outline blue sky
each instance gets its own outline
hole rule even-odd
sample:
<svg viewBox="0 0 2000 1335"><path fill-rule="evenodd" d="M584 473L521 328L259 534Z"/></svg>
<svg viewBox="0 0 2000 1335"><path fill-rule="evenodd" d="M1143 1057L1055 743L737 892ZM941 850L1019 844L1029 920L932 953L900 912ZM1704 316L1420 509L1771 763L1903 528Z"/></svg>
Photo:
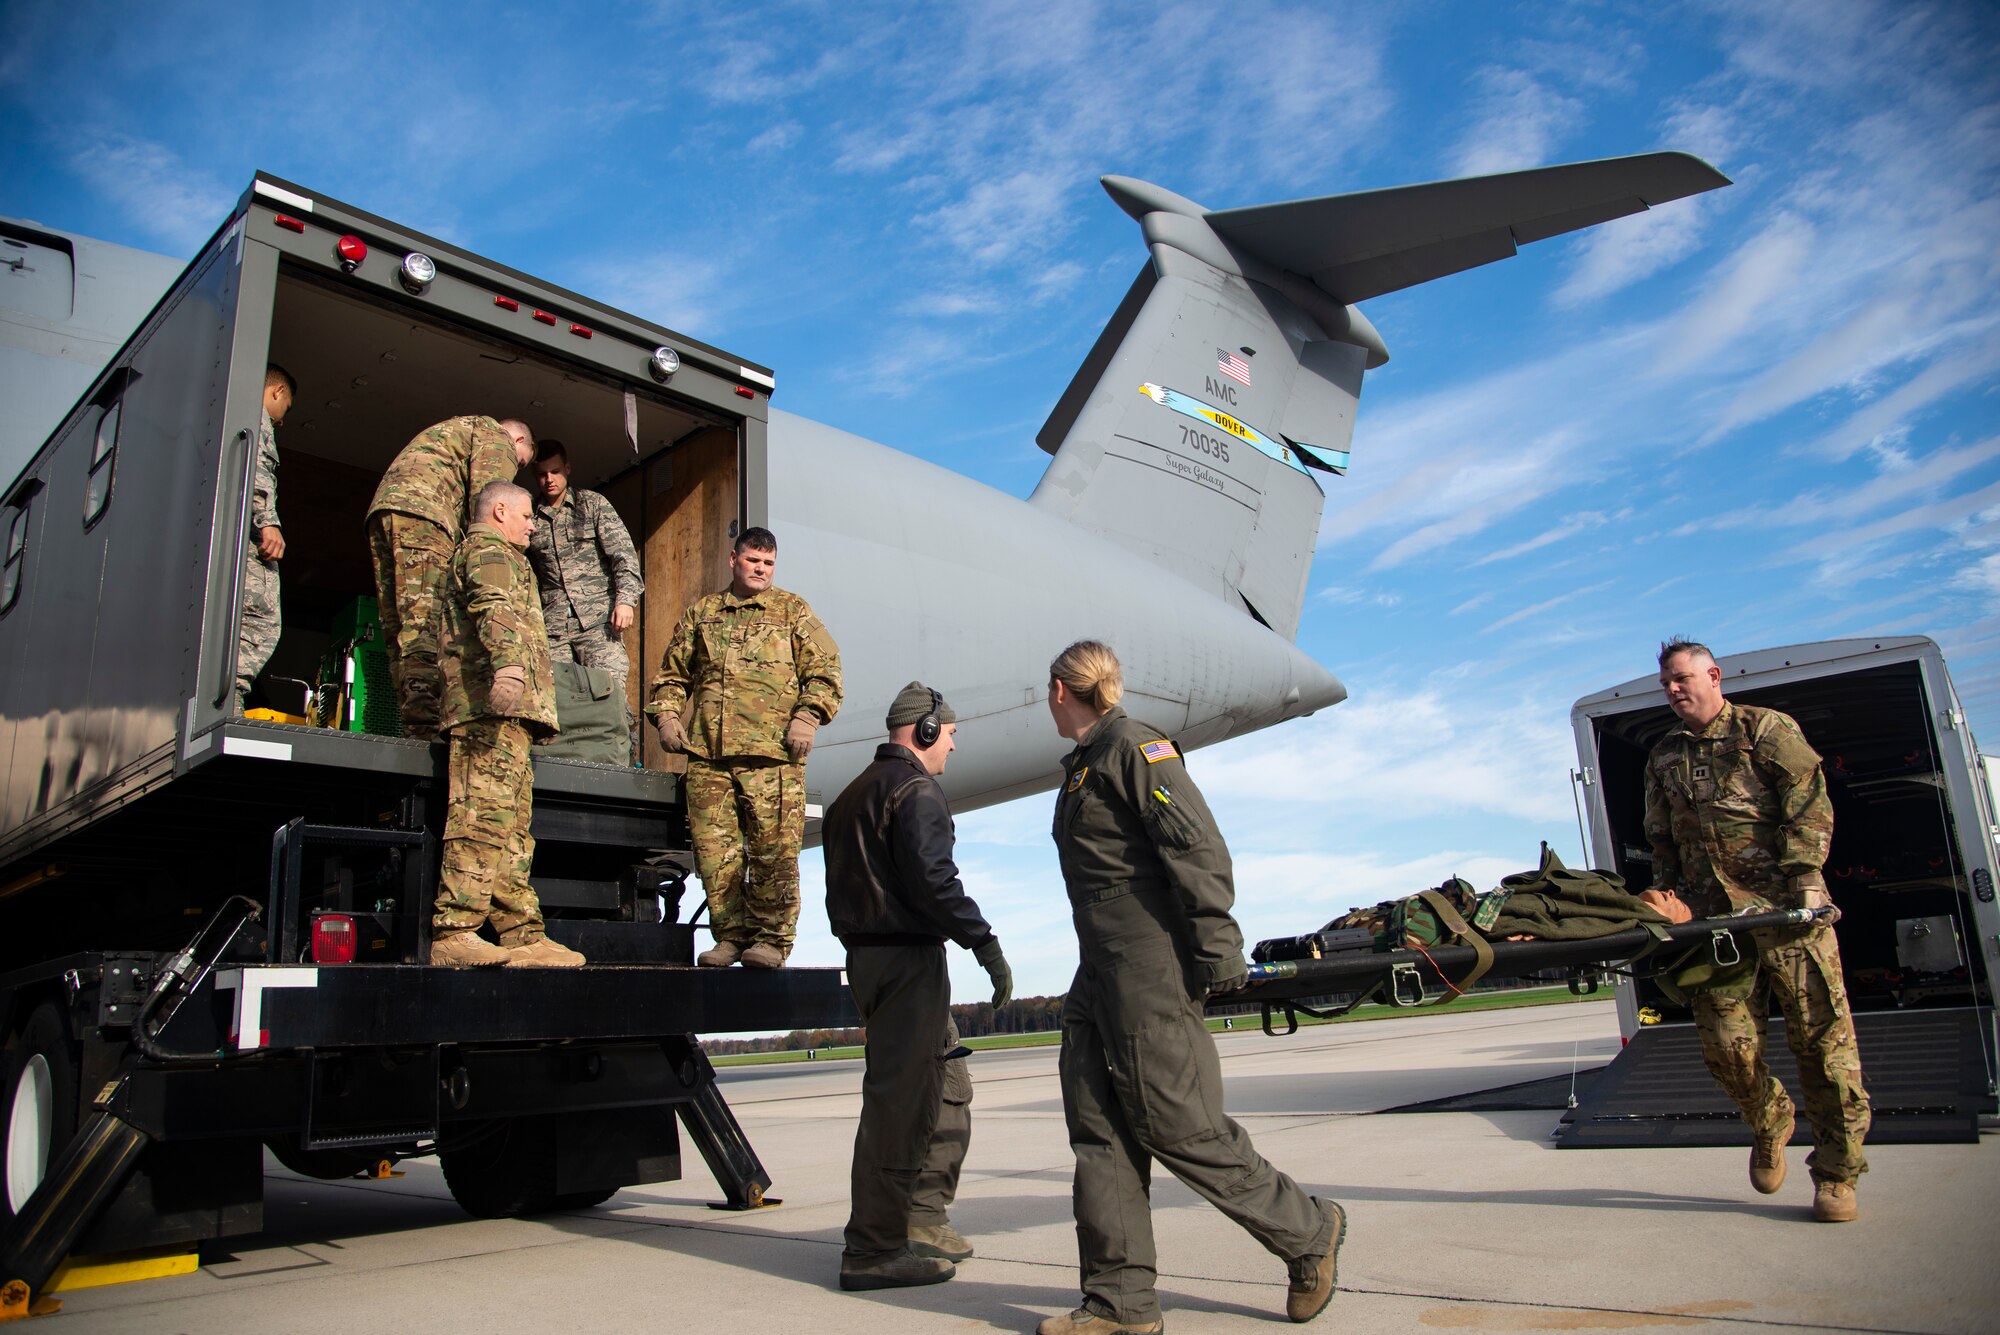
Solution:
<svg viewBox="0 0 2000 1335"><path fill-rule="evenodd" d="M1047 463L1032 437L1143 257L1136 228L1099 190L1100 173L1134 174L1217 209L1669 147L1707 157L1737 185L1366 305L1393 356L1364 389L1349 476L1332 479L1300 642L1350 686L1340 708L1194 757L1238 856L1240 913L1249 939L1307 929L1349 904L1410 892L1457 872L1480 882L1531 862L1539 838L1575 851L1567 709L1578 696L1647 671L1661 636L1688 632L1725 652L1848 635L1924 632L1942 641L1976 732L2000 738L2000 22L1987 3L1762 2L1127 5L1067 2L957 5L270 6L221 26L209 6L16 5L0 70L0 212L176 256L191 254L260 167L776 367L777 404L1026 495ZM1031 992L1060 990L1074 961L1048 841L1046 797L963 817L960 859ZM830 963L811 855L800 959ZM978 970L957 960L960 999L977 996Z"/></svg>

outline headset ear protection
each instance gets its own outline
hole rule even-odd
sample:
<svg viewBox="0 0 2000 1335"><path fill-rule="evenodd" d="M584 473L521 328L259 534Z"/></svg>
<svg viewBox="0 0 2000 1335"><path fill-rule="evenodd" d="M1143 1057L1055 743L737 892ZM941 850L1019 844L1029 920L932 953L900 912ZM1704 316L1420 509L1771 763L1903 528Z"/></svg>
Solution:
<svg viewBox="0 0 2000 1335"><path fill-rule="evenodd" d="M940 716L942 701L935 689L927 688L930 696L930 708L914 724L914 739L921 749L928 749L938 741L943 726Z"/></svg>

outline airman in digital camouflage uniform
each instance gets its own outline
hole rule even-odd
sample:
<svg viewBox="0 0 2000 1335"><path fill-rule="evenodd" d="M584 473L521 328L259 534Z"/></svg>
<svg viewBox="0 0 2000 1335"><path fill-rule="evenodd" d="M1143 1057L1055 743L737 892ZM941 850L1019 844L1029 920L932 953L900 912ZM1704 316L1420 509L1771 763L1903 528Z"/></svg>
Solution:
<svg viewBox="0 0 2000 1335"><path fill-rule="evenodd" d="M803 765L818 727L834 718L842 697L840 658L834 639L803 598L772 586L777 540L767 529L751 526L737 539L730 558L731 586L698 601L680 617L650 689L648 708L666 750L687 753L686 794L698 873L706 890L716 944L697 958L706 966L781 967L792 948L800 902L798 860L804 829Z"/></svg>
<svg viewBox="0 0 2000 1335"><path fill-rule="evenodd" d="M1679 918L1830 905L1821 870L1830 846L1833 815L1819 758L1789 715L1724 700L1720 670L1705 645L1677 639L1661 646L1660 681L1681 724L1654 746L1645 764L1645 831L1653 853L1653 886L1642 898ZM1806 1161L1816 1186L1814 1214L1823 1223L1856 1219L1855 1182L1867 1168L1863 1147L1871 1116L1846 996L1837 939L1829 922L1755 932L1755 973L1694 995L1693 1010L1708 1069L1737 1106L1755 1136L1749 1174L1757 1191L1774 1194L1786 1178L1784 1150L1794 1130L1795 1108L1765 1061L1766 1018L1774 995L1786 1019L1786 1037L1797 1061L1815 1148Z"/></svg>
<svg viewBox="0 0 2000 1335"><path fill-rule="evenodd" d="M527 555L539 583L542 610L552 658L602 670L613 677L616 697L624 707L631 660L621 635L632 626L643 586L640 562L629 533L611 503L599 493L569 486L570 464L562 442L543 439L536 448L536 520Z"/></svg>
<svg viewBox="0 0 2000 1335"><path fill-rule="evenodd" d="M438 423L415 436L388 466L371 503L365 524L378 595L378 614L404 735L429 741L438 735L442 688L439 640L445 584L475 497L491 482L510 482L533 457L533 435L519 420L498 421L483 416L461 416Z"/></svg>
<svg viewBox="0 0 2000 1335"><path fill-rule="evenodd" d="M581 965L584 957L546 937L545 924L529 876L533 858L531 748L535 737L555 731L556 715L549 656L533 576L522 553L533 527L533 500L526 490L506 481L487 484L474 498L473 519L449 571L442 634L440 723L449 741L448 803L439 890L433 919L430 963L458 967L498 964L516 967ZM488 923L500 943L493 946L477 934Z"/></svg>
<svg viewBox="0 0 2000 1335"><path fill-rule="evenodd" d="M250 533L246 548L240 623L236 691L239 711L246 704L254 679L270 659L281 633L279 560L284 556L285 542L276 503L276 478L279 461L274 428L282 424L296 395L296 383L288 372L274 363L267 366L250 510Z"/></svg>

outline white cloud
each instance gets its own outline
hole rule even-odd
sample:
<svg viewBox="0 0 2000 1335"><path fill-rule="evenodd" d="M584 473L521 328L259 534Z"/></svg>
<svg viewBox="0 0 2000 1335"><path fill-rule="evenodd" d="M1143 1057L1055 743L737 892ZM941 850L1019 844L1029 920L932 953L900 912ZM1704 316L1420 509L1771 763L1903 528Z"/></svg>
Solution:
<svg viewBox="0 0 2000 1335"><path fill-rule="evenodd" d="M1603 582L1591 586L1570 591L1521 609L1502 617L1483 628L1484 634L1539 616L1543 613L1570 601L1586 597L1610 587L1610 582Z"/></svg>
<svg viewBox="0 0 2000 1335"><path fill-rule="evenodd" d="M126 211L136 226L182 253L191 254L228 214L235 197L206 173L189 167L177 154L159 144L117 133L91 139L76 146L70 153L70 165L98 193Z"/></svg>
<svg viewBox="0 0 2000 1335"><path fill-rule="evenodd" d="M629 254L623 257L593 261L583 267L585 289L601 296L613 306L670 329L689 330L712 329L721 322L729 267L719 259L702 259L679 255L669 258L646 254Z"/></svg>
<svg viewBox="0 0 2000 1335"><path fill-rule="evenodd" d="M1600 528L1613 518L1601 512L1586 511L1574 514L1522 542L1485 555L1470 563L1475 567L1513 558L1565 541L1578 534Z"/></svg>
<svg viewBox="0 0 2000 1335"><path fill-rule="evenodd" d="M1551 297L1558 307L1570 307L1607 296L1675 264L1697 250L1703 241L1709 197L1699 196L1599 226L1586 233L1578 245L1579 258L1574 270Z"/></svg>
<svg viewBox="0 0 2000 1335"><path fill-rule="evenodd" d="M1555 158L1555 145L1582 120L1583 103L1557 92L1524 70L1486 66L1473 79L1478 95L1473 99L1471 115L1474 124L1452 155L1452 175L1476 176L1545 165Z"/></svg>
<svg viewBox="0 0 2000 1335"><path fill-rule="evenodd" d="M1804 452L1838 460L1878 444L1886 434L1908 426L1909 420L1942 398L1972 384L1991 378L2000 370L2000 338L1989 336L1953 355L1937 360L1894 390L1874 400L1836 428L1803 447Z"/></svg>

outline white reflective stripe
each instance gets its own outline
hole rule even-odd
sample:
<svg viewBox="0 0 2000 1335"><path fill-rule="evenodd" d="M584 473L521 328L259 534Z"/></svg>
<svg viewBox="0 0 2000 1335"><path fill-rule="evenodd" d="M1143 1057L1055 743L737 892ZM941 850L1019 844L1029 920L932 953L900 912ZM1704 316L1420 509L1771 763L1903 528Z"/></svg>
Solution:
<svg viewBox="0 0 2000 1335"><path fill-rule="evenodd" d="M231 990L237 993L230 1040L239 1051L256 1050L270 1045L270 1033L263 1025L262 1010L264 991L274 988L316 988L318 968L311 966L276 966L217 971L214 986L218 991Z"/></svg>
<svg viewBox="0 0 2000 1335"><path fill-rule="evenodd" d="M261 180L253 183L254 193L280 202L310 214L314 208L314 200L281 188Z"/></svg>
<svg viewBox="0 0 2000 1335"><path fill-rule="evenodd" d="M227 755L239 755L257 758L289 761L292 757L292 744L287 742L271 742L233 736L225 736L223 742L223 753Z"/></svg>
<svg viewBox="0 0 2000 1335"><path fill-rule="evenodd" d="M775 390L775 381L773 377L747 367L739 366L738 374L739 378L761 386L768 390Z"/></svg>

